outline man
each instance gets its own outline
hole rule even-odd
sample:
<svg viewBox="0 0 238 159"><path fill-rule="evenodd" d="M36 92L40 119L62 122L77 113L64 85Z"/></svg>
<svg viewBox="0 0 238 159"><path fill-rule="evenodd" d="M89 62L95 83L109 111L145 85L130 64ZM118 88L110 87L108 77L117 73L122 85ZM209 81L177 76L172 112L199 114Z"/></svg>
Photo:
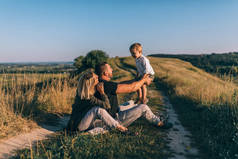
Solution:
<svg viewBox="0 0 238 159"><path fill-rule="evenodd" d="M152 81L152 80L148 75L144 75L142 79L138 81L134 81L134 82L128 84L127 82L126 84L123 82L119 83L113 82L110 81L113 76L112 72L113 70L109 64L104 62L104 63L97 65L95 69L96 75L97 73L99 77L99 81L103 83L104 85L104 90L108 97L111 105L111 109L109 111L110 114L114 117L124 126L128 126L137 119L142 116L151 123L160 127L162 127L166 125L160 119L160 118L153 114L153 113L149 107L145 104L139 104L129 109L122 111L118 111L118 103L117 94L126 93L136 92L143 84L145 84L149 85Z"/></svg>

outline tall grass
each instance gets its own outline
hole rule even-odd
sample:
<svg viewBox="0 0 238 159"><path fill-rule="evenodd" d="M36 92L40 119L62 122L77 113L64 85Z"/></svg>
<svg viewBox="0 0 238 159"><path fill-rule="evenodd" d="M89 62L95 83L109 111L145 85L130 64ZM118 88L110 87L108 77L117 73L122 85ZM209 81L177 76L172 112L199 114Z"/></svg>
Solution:
<svg viewBox="0 0 238 159"><path fill-rule="evenodd" d="M207 73L193 66L189 63L177 59L167 58L149 58L158 78L160 79L161 85L165 85L175 108L180 115L180 118L185 126L187 126L192 132L199 146L208 154L210 158L238 158L237 149L238 151L238 89L237 85L232 82L232 80L223 80L217 77ZM128 65L134 66L133 63L132 58L127 58L124 62Z"/></svg>
<svg viewBox="0 0 238 159"><path fill-rule="evenodd" d="M40 120L44 119L45 115L50 114L54 114L58 115L71 112L71 107L75 93L76 87L73 80L68 79L67 75L57 74L6 74L0 75L0 138L9 136L14 135L18 133L27 131L31 130L31 128L36 126L35 121L39 122Z"/></svg>
<svg viewBox="0 0 238 159"><path fill-rule="evenodd" d="M146 158L150 159L159 158L167 158L171 157L171 152L169 151L167 137L167 132L154 126L143 119L139 119L128 127L129 131L128 133L122 133L115 130L112 130L108 133L94 136L90 135L85 135L84 133L80 133L72 135L68 135L63 132L54 136L48 140L43 141L39 143L34 146L29 150L25 149L18 152L16 158L35 158L39 159L48 158L63 158L67 159L76 158L93 158L97 159L106 158L117 158L121 159L128 158L135 158L142 159ZM149 104L153 112L163 109L161 98L159 93L154 84L151 84L148 93L150 96ZM122 74L122 76L117 76L116 80L129 80L131 75L129 77L123 76L126 71L117 67L114 62L112 58L112 65L117 74L118 75ZM128 100L127 95L124 94L120 97Z"/></svg>
<svg viewBox="0 0 238 159"><path fill-rule="evenodd" d="M177 59L165 58L149 58L152 65L160 82L160 85L165 86L166 90L170 96L171 101L175 107L183 124L192 131L193 136L197 144L205 154L203 158L234 158L238 158L237 152L238 146L238 87L230 81L225 81L217 77L211 75L193 66L189 63ZM125 151L124 157L145 157L142 155L147 155L147 158L152 158L152 156L158 156L162 155L160 149L165 147L164 142L159 142L154 140L156 134L162 138L163 133L159 134L156 130L154 130L146 124L139 124L147 127L142 131L148 131L141 136L140 130L136 127L132 126L131 131L139 131L139 135L132 139L128 139L127 135L123 136L119 135L120 140L124 140L123 144L119 144L114 140L118 135L113 133L108 136L99 136L98 139L78 136L73 137L65 136L59 136L52 147L52 141L46 142L43 148L37 149L33 151L34 155L42 158L59 155L61 157L69 158L74 155L82 157L92 157L97 154L110 158L120 158L117 154L113 153L113 157L108 153L108 149L114 152ZM66 102L74 97L75 87L69 87L68 82L64 83L61 79L60 85L56 79L55 84L50 81L43 85L39 92L38 85L34 84L24 91L24 95L29 90L27 97L22 97L23 94L15 95L8 89L2 89L1 92L5 98L11 100L6 100L9 107L5 106L6 112L5 117L9 113L16 116L20 114L21 119L25 120L21 112L29 112L28 117L35 109L24 110L20 105L24 105L24 107L29 108L27 105L33 105L37 112L42 111L54 113L70 112L69 106L71 102ZM114 81L128 80L131 79L131 74L135 68L134 58L128 57L126 58L120 58L110 59L110 63L114 69L115 75ZM13 102L23 103L19 101L30 101L28 102L22 102L30 104L19 104L19 108L15 110ZM132 149L128 150L128 145L139 150L139 151ZM26 151L24 156L29 156L29 151ZM160 102L154 102L150 105L156 105ZM13 86L17 89L12 92L17 92L18 86ZM157 149L150 150L146 148L154 148L155 146ZM69 105L63 109L61 105ZM149 139L140 139L137 137L144 137ZM129 156L132 152L136 156ZM46 152L45 146L50 150ZM152 98L159 100L157 96ZM17 110L21 113L14 113ZM13 110L8 111L9 108ZM138 140L139 144L135 141ZM48 154L47 156L41 155Z"/></svg>

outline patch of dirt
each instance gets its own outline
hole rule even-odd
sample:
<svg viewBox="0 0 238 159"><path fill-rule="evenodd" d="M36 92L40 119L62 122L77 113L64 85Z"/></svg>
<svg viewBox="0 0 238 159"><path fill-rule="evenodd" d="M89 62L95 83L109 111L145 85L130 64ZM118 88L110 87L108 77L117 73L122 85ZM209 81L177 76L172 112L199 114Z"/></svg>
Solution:
<svg viewBox="0 0 238 159"><path fill-rule="evenodd" d="M69 116L65 116L59 120L57 126L41 125L41 128L34 129L34 130L28 133L24 133L4 140L0 140L0 158L3 159L9 158L13 156L14 156L14 151L21 149L27 148L31 148L31 146L35 143L40 140L46 139L49 135L51 135L57 131L62 130L66 125L69 119Z"/></svg>
<svg viewBox="0 0 238 159"><path fill-rule="evenodd" d="M197 149L191 145L191 133L184 128L181 123L178 119L178 117L174 110L172 105L169 100L168 97L163 94L162 93L164 105L166 106L167 113L169 117L168 121L172 123L173 124L173 128L171 128L168 132L169 142L170 140L169 145L170 149L172 150L173 156L171 159L184 159L191 158L195 159L199 158L198 155L198 149Z"/></svg>

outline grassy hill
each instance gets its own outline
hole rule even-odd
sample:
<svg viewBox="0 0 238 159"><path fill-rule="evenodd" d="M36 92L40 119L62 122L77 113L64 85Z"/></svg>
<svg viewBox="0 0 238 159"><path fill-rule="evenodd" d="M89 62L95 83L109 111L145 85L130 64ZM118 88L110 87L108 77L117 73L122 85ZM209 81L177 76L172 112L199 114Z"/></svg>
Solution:
<svg viewBox="0 0 238 159"><path fill-rule="evenodd" d="M238 75L238 52L229 52L231 53L227 53L215 54L217 53L207 54L194 55L182 54L173 55L165 54L153 54L149 56L156 57L175 58L181 59L182 60L187 61L191 63L195 66L204 70L210 73L215 73L219 75L229 74L235 77Z"/></svg>
<svg viewBox="0 0 238 159"><path fill-rule="evenodd" d="M156 72L156 75L159 79L160 83L168 93L173 104L179 115L180 119L184 125L186 127L191 131L198 145L199 145L203 152L207 153L210 158L233 158L237 157L238 141L238 87L233 83L224 81L217 77L211 75L202 70L195 67L189 63L178 59L170 58L157 58L151 57L150 60L152 65ZM133 62L131 58L124 58L123 62L131 67Z"/></svg>
<svg viewBox="0 0 238 159"><path fill-rule="evenodd" d="M205 154L203 158L233 158L237 157L238 141L238 99L237 92L238 88L234 83L230 82L224 81L194 66L188 62L172 58L163 58L149 57L151 63L156 73L156 80L149 90L157 90L157 94L150 94L151 98L149 105L152 105L153 111L163 110L163 108L157 88L160 88L168 94L184 126L190 130L196 143L200 148L201 154ZM129 130L138 135L129 135L121 134L117 132L113 132L107 135L102 135L95 137L85 136L80 134L73 136L58 135L51 140L44 142L31 150L26 150L19 152L19 156L30 157L32 154L35 158L56 157L72 158L76 157L87 158L93 157L120 158L130 157L145 158L167 158L170 154L166 145L166 132L160 131L149 125L145 122L140 120L130 127ZM45 112L52 112L62 109L59 104L49 104L51 98L53 94L52 92L57 92L65 97L63 101L60 97L58 103L72 100L73 92L72 87L68 84L55 86L49 84L44 93L46 96L36 94L36 99L40 100L38 107L44 103L44 109L54 105L53 109L46 109ZM132 79L135 72L135 63L133 58L129 57L123 58L111 58L110 63L114 70L114 81L118 81ZM122 101L135 95L130 93L129 97L121 94L120 99ZM70 107L70 101L63 106ZM117 156L119 151L122 156ZM25 97L30 97L27 93ZM13 110L9 112L14 114ZM71 93L67 93L69 89Z"/></svg>

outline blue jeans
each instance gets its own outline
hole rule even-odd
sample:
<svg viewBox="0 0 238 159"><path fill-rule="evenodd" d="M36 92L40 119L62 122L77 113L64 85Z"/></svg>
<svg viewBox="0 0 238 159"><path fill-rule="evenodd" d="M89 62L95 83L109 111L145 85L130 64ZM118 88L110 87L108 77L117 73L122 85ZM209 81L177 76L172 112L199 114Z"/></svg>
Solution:
<svg viewBox="0 0 238 159"><path fill-rule="evenodd" d="M143 117L148 121L153 124L157 125L160 121L160 117L154 115L150 108L145 104L140 104L136 105L132 102L129 101L128 103L129 103L128 105L122 104L124 105L119 106L119 112L117 114L117 118L116 116L117 121L124 126L128 126L134 122L136 120L142 116Z"/></svg>

